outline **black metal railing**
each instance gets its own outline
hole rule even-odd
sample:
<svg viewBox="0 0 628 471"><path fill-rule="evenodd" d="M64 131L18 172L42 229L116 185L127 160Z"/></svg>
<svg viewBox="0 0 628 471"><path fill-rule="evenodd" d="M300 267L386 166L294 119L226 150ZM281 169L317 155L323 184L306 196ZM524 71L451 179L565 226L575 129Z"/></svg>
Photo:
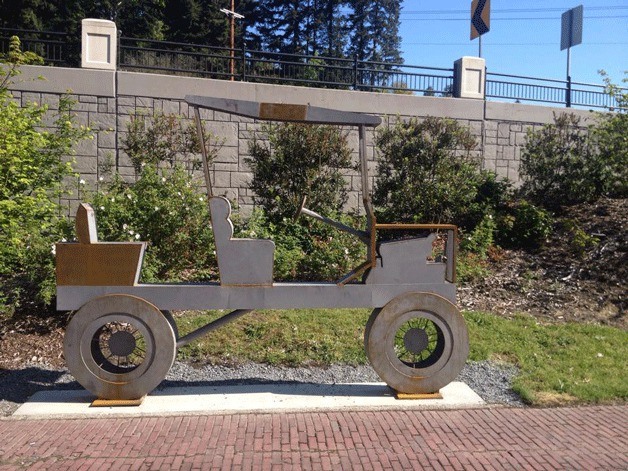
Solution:
<svg viewBox="0 0 628 471"><path fill-rule="evenodd" d="M191 75L212 78L283 84L297 84L317 87L362 90L367 91L389 91L393 93L420 93L449 94L453 85L453 69L449 69L364 61L353 59L290 54L243 49L234 49L173 42L146 40L122 37L120 41L119 66L123 70L146 71L159 71L166 74ZM232 60L234 65L232 74L231 67Z"/></svg>
<svg viewBox="0 0 628 471"><path fill-rule="evenodd" d="M5 54L9 52L10 37L17 36L20 40L22 50L32 52L42 57L45 64L50 65L72 67L76 67L80 65L80 39L72 37L66 33L34 30L22 30L6 28L0 28L0 54Z"/></svg>
<svg viewBox="0 0 628 471"><path fill-rule="evenodd" d="M606 86L600 85L583 83L566 80L545 79L533 77L502 74L487 72L486 89L486 98L493 98L542 103L561 104L561 105L597 108L615 109L619 108L617 100L606 92Z"/></svg>
<svg viewBox="0 0 628 471"><path fill-rule="evenodd" d="M156 72L176 75L197 76L211 78L227 78L231 76L229 69L230 49L175 42L149 40L121 37L119 42L118 67L123 70L130 70L144 72Z"/></svg>
<svg viewBox="0 0 628 471"><path fill-rule="evenodd" d="M118 69L125 70L268 83L301 85L313 87L438 96L453 96L453 69L367 61L360 61L355 58L327 57L289 54L252 50L241 48L234 49L175 42L121 37L118 46ZM609 95L603 85L487 72L486 97L492 99L594 108L619 109L616 98ZM75 67L80 65L80 39L77 34L0 28L0 54L7 54L11 35L20 37L23 49L41 55L47 65ZM627 89L619 89L620 93L626 93Z"/></svg>

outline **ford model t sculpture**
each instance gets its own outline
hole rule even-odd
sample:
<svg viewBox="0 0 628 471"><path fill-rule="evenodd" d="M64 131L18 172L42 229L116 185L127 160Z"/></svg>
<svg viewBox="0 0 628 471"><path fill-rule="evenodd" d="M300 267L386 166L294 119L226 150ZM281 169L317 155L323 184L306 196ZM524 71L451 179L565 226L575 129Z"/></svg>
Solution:
<svg viewBox="0 0 628 471"><path fill-rule="evenodd" d="M94 212L87 204L80 205L76 219L78 242L57 244L57 310L76 310L67 328L64 343L64 353L70 371L82 386L102 399L137 399L152 391L165 377L172 365L178 348L254 309L317 308L373 308L365 329L364 343L367 356L374 369L389 386L401 393L434 393L454 379L463 367L469 351L466 325L455 304L455 262L456 226L441 224L378 224L370 200L366 150L366 127L376 127L382 120L374 116L301 105L273 104L194 96L187 96L186 101L194 110L203 153L204 171L221 281L201 284L145 284L138 281L146 242L98 242ZM255 119L349 126L358 128L362 198L366 219L364 231L350 228L307 209L303 204L298 212L352 233L366 244L366 260L336 282L304 283L273 283L274 242L267 240L233 238L230 201L213 193L200 116L200 107ZM231 312L190 334L179 338L176 324L169 310L225 309ZM379 240L382 233L391 229L430 235L389 241ZM446 237L443 257L432 258L434 241L438 233Z"/></svg>

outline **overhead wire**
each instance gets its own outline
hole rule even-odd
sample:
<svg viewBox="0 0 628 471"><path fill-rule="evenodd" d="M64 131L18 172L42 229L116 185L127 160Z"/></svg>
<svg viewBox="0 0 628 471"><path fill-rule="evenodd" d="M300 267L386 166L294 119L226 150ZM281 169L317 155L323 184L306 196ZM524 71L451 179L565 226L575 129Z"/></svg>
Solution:
<svg viewBox="0 0 628 471"><path fill-rule="evenodd" d="M493 9L492 13L529 13L536 12L565 11L565 8L535 8ZM459 14L467 14L471 11L467 9L463 10L423 10L401 11L401 15L410 14L450 14L454 13ZM613 10L624 10L628 9L628 6L600 6L598 7L586 7L586 11Z"/></svg>
<svg viewBox="0 0 628 471"><path fill-rule="evenodd" d="M504 21L541 20L551 20L556 21L559 17L515 17L499 18L491 17L491 22L498 21ZM467 17L463 18L401 18L405 21L463 21L468 22L470 18ZM584 16L584 19L615 19L628 18L628 15L620 15L616 16Z"/></svg>

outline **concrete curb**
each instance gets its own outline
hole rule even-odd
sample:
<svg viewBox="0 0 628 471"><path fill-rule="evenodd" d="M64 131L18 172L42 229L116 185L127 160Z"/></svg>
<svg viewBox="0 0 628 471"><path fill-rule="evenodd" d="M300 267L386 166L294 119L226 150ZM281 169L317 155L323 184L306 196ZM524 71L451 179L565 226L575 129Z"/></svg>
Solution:
<svg viewBox="0 0 628 471"><path fill-rule="evenodd" d="M454 382L441 389L442 399L397 399L391 389L383 383L313 384L309 383L265 384L230 386L177 387L158 390L147 396L140 406L128 407L90 407L95 397L85 390L43 391L35 394L13 414L13 418L64 418L87 417L124 417L209 414L295 412L366 410L400 410L421 409L426 410L472 408L485 406L484 401L464 383Z"/></svg>

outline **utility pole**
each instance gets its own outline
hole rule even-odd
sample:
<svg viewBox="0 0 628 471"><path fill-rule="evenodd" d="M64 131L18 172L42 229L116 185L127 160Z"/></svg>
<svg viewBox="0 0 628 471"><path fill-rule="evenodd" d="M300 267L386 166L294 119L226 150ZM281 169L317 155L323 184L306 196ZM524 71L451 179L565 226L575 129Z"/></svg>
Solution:
<svg viewBox="0 0 628 471"><path fill-rule="evenodd" d="M235 80L235 19L242 19L245 17L235 12L235 0L231 0L230 9L220 9L220 11L224 13L229 17L230 23L229 27L230 29L230 80L233 81Z"/></svg>

